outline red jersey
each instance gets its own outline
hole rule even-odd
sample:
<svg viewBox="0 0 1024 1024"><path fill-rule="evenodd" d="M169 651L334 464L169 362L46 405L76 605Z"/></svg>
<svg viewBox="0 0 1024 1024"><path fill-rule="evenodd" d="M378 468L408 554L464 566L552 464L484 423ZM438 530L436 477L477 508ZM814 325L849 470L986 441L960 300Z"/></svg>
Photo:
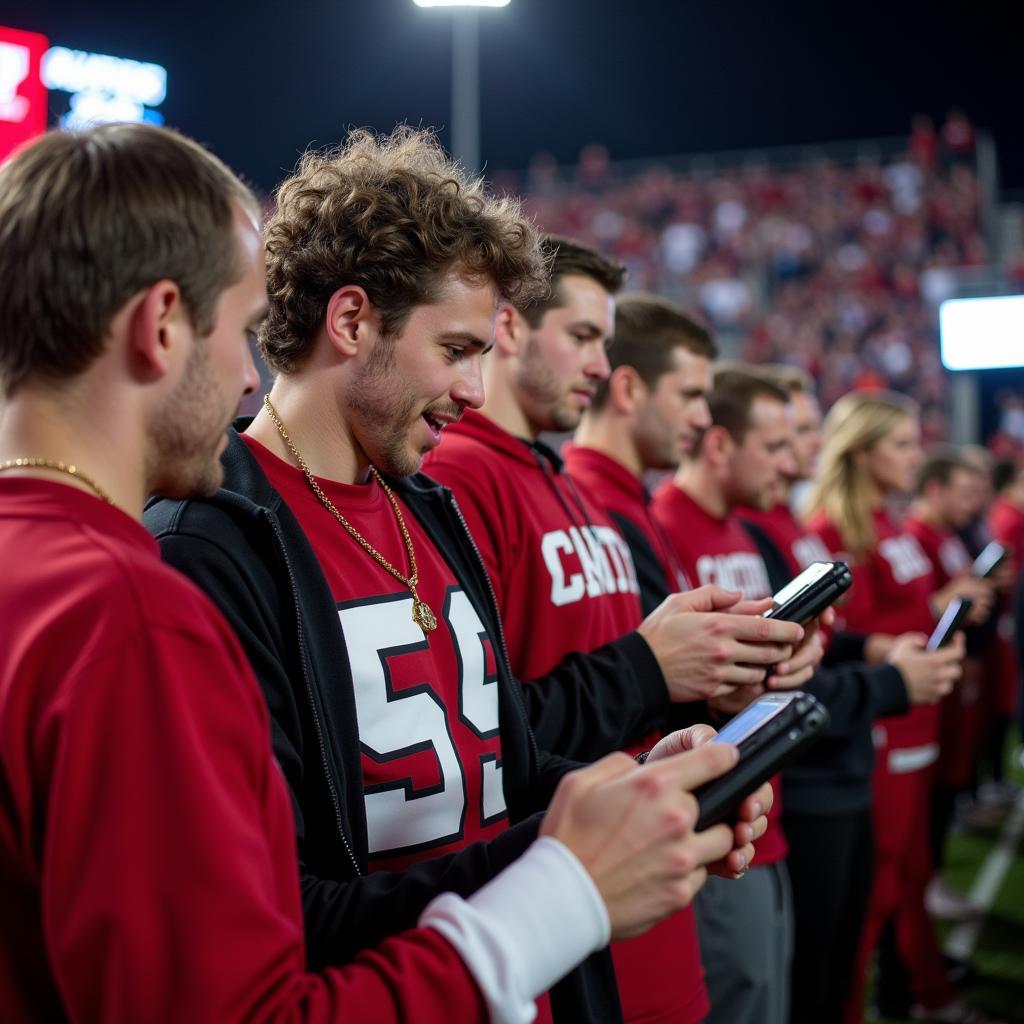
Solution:
<svg viewBox="0 0 1024 1024"><path fill-rule="evenodd" d="M810 520L808 527L819 535L834 557L847 562L854 579L845 599L836 605L836 629L868 634L877 633L897 635L910 631L930 633L936 623L929 604L935 588L932 564L916 538L895 523L884 509L877 509L872 516L876 540L871 550L858 558L847 551L837 529L821 513ZM938 725L937 706L914 706L907 715L880 718L876 746L923 749L936 741Z"/></svg>
<svg viewBox="0 0 1024 1024"><path fill-rule="evenodd" d="M1010 718L1015 714L1019 700L1019 671L1016 653L1012 641L1014 632L1011 596L1001 596L999 602L1001 613L999 619L998 644L990 655L991 675L1001 683L997 689L997 710L1004 715ZM1019 574L1024 566L1024 510L1004 498L996 496L989 511L988 524L992 534L992 538L1010 550L1014 569Z"/></svg>
<svg viewBox="0 0 1024 1024"><path fill-rule="evenodd" d="M815 561L831 561L831 555L819 536L798 521L787 504L779 503L769 510L764 510L745 507L737 511L742 519L752 522L766 533L785 558L793 575L797 574Z"/></svg>
<svg viewBox="0 0 1024 1024"><path fill-rule="evenodd" d="M845 600L837 604L837 628L866 634L879 633L897 635L914 630L929 633L935 624L928 600L935 589L932 565L916 538L896 524L884 509L872 513L876 540L873 548L863 556L855 557L847 551L837 529L821 515L814 516L807 526L821 538L833 557L848 562L854 581Z"/></svg>
<svg viewBox="0 0 1024 1024"><path fill-rule="evenodd" d="M573 651L592 650L635 629L642 620L638 583L630 551L605 511L561 469L558 457L516 438L480 414L467 409L460 421L446 428L442 444L428 456L424 469L453 490L493 581L504 624L513 671L522 679L543 675ZM692 910L688 908L638 938L612 946L625 1020L694 1023L707 1014L708 1006ZM636 745L633 752L652 747L657 734Z"/></svg>
<svg viewBox="0 0 1024 1024"><path fill-rule="evenodd" d="M906 517L903 524L905 530L917 540L932 565L934 588L939 589L955 577L962 575L970 570L973 561L964 543L954 531L948 528L937 528L921 520L911 515Z"/></svg>
<svg viewBox="0 0 1024 1024"><path fill-rule="evenodd" d="M0 480L0 614L6 641L0 654L0 874L5 906L0 921L0 1005L5 1019L135 1021L163 1017L200 1022L284 1019L408 1022L485 1019L483 1000L451 945L430 928L388 941L341 970L308 975L292 813L286 787L272 757L267 709L237 640L211 601L185 578L161 562L156 544L140 525L120 510L72 487L44 479Z"/></svg>
<svg viewBox="0 0 1024 1024"><path fill-rule="evenodd" d="M562 448L566 471L587 490L601 508L632 523L642 534L657 559L671 592L690 590L691 585L666 536L650 510L651 497L642 480L620 462L598 450L568 442Z"/></svg>
<svg viewBox="0 0 1024 1024"><path fill-rule="evenodd" d="M753 540L736 515L731 513L723 518L711 515L669 478L654 493L651 511L668 538L683 569L695 585L716 584L727 589L740 592L744 599L757 600L772 594L764 562ZM756 845L758 864L771 864L786 857L788 847L781 825L780 777L776 776L771 780L776 796L768 821L768 829Z"/></svg>
<svg viewBox="0 0 1024 1024"><path fill-rule="evenodd" d="M1002 497L997 496L991 506L988 516L988 522L993 538L1005 547L1012 549L1014 565L1019 569L1024 563L1024 510Z"/></svg>
<svg viewBox="0 0 1024 1024"><path fill-rule="evenodd" d="M571 650L592 650L635 629L641 620L638 582L629 550L608 516L587 497L567 475L545 457L477 412L467 410L460 421L446 428L442 444L427 456L424 471L453 490L491 577L504 624L513 671L519 678L528 679L548 673Z"/></svg>
<svg viewBox="0 0 1024 1024"><path fill-rule="evenodd" d="M970 785L973 776L979 725L978 719L980 688L978 675L968 670L956 686L940 703L940 761L938 770L942 781L958 789ZM950 529L937 528L912 515L903 520L905 529L917 539L932 565L936 589L942 587L952 579L969 571L973 560L960 537ZM999 639L994 637L993 653L998 654Z"/></svg>
<svg viewBox="0 0 1024 1024"><path fill-rule="evenodd" d="M418 563L420 598L433 610L439 626L426 635L412 619L411 591L361 548L313 493L300 469L286 463L250 437L242 435L274 488L281 494L309 539L335 600L351 666L362 756L370 870L401 870L418 860L435 857L496 836L509 825L502 784L496 672L491 638L450 569L420 525L398 499ZM347 485L318 478L318 485L348 522L401 573L409 573L409 557L392 505L375 477L364 485Z"/></svg>
<svg viewBox="0 0 1024 1024"><path fill-rule="evenodd" d="M653 494L652 513L668 538L683 569L696 586L715 584L727 589L740 592L744 599L756 600L772 594L765 566L755 544L736 516L730 514L721 519L707 512L671 480L667 478Z"/></svg>

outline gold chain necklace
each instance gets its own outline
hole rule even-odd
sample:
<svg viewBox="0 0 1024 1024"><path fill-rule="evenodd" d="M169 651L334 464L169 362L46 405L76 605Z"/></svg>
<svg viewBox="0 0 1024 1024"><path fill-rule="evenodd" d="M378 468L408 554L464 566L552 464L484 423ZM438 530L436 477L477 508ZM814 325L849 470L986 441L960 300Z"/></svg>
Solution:
<svg viewBox="0 0 1024 1024"><path fill-rule="evenodd" d="M360 547L394 577L409 589L413 597L412 618L425 634L437 628L436 616L427 604L420 599L417 590L419 579L417 562L412 541L399 504L393 492L372 464L370 470L389 500L394 512L409 558L410 572L408 576L403 575L352 526L321 489L303 457L288 434L284 425L268 396L264 396L264 405L288 449L297 461L309 486L321 503L344 528Z"/></svg>
<svg viewBox="0 0 1024 1024"><path fill-rule="evenodd" d="M42 468L67 474L87 485L96 495L109 504L115 504L107 492L90 477L81 471L76 464L56 460L28 457L23 457L4 461L0 465L0 472L25 468Z"/></svg>

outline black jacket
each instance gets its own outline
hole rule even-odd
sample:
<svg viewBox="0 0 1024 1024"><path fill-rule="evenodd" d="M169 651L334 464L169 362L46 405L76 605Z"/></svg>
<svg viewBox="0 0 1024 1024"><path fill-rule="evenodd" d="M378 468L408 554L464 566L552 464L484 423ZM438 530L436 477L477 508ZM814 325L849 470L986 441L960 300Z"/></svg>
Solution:
<svg viewBox="0 0 1024 1024"><path fill-rule="evenodd" d="M906 688L898 670L892 665L868 666L858 661L820 668L803 689L817 697L829 710L830 724L822 739L795 763L783 771L783 813L815 815L832 815L853 813L867 809L871 800L870 781L874 758L870 726L875 717L907 713L908 707ZM766 533L755 524L744 521L744 525L763 557L773 593L790 581L791 573L787 560Z"/></svg>
<svg viewBox="0 0 1024 1024"><path fill-rule="evenodd" d="M273 748L290 789L295 815L310 967L339 963L415 923L430 899L445 890L468 896L523 852L538 833L539 818L560 778L577 764L539 749L529 724L522 687L509 670L500 623L487 575L451 494L422 475L390 482L442 553L493 639L499 675L499 709L504 789L512 826L494 840L416 864L404 872L367 873L367 837L356 712L344 641L330 589L305 534L240 437L233 434L223 460L226 481L215 497L204 501L157 499L148 505L144 523L159 541L165 560L188 575L210 595L240 637L266 697L271 714ZM619 1020L618 999L606 950L573 973L552 993L552 1004L560 1020ZM586 659L578 658L555 674L554 685L569 686L587 676Z"/></svg>

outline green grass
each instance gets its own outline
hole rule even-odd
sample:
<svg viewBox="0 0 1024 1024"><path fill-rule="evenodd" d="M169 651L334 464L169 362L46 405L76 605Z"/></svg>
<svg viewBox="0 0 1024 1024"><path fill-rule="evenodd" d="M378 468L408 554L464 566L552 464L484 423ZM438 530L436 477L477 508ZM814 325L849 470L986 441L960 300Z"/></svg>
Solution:
<svg viewBox="0 0 1024 1024"><path fill-rule="evenodd" d="M1018 845L1017 855L984 922L971 961L977 973L977 981L961 989L964 1000L996 1019L1012 1024L1024 1024L1024 845ZM947 849L945 875L950 884L961 891L969 891L984 861L1001 832L1001 826L979 831L953 831ZM1024 773L1015 756L1008 755L1007 776L1024 786ZM940 924L939 930L943 941L950 930L950 925Z"/></svg>

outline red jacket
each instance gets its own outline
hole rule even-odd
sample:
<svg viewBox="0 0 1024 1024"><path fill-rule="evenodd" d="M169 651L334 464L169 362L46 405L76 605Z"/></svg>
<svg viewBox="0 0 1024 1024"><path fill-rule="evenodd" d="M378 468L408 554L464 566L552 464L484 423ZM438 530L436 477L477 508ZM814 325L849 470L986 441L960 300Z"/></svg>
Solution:
<svg viewBox="0 0 1024 1024"><path fill-rule="evenodd" d="M342 969L308 974L292 814L284 783L271 754L266 706L237 641L213 605L198 589L160 561L156 544L136 521L92 496L50 480L0 480L0 616L6 637L0 657L0 880L5 900L0 922L0 1002L5 1020L186 1021L445 1021L484 1019L483 1000L454 949L436 932L426 928L389 941Z"/></svg>

